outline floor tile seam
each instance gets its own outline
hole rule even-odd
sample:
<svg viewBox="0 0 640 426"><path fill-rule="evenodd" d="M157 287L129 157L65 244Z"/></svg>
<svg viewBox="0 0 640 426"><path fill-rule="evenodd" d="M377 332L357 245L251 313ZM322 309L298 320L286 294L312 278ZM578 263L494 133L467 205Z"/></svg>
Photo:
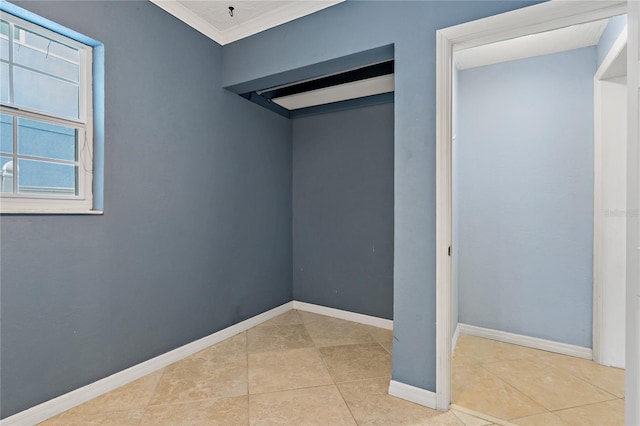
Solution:
<svg viewBox="0 0 640 426"><path fill-rule="evenodd" d="M334 385L337 387L337 383L336 379L332 373L331 369L330 369L326 359L325 358L325 357L320 350L320 348L317 348L318 352L319 353L324 366L328 372L331 379Z"/></svg>
<svg viewBox="0 0 640 426"><path fill-rule="evenodd" d="M545 362L546 365L554 368L554 370L558 371L564 374L571 376L580 381L589 385L593 386L611 396L607 401L615 399L620 397L607 390L596 384L570 371L564 370L549 364ZM512 383L494 374L497 377L501 380L519 390L519 391L533 399L533 398L524 392ZM502 361L496 361L494 362L482 363L479 365L491 374L493 374L491 371L484 367L484 365L497 364ZM539 356L540 359L544 358L544 356ZM550 412L552 412L551 410L546 407Z"/></svg>
<svg viewBox="0 0 640 426"><path fill-rule="evenodd" d="M217 401L227 399L239 398L244 397L249 397L248 390L247 393L238 395L230 396L220 396L204 398L182 401L168 403L156 404L150 404L145 407L140 408L144 410L151 409L159 407L163 407L183 405L193 403L209 401Z"/></svg>
<svg viewBox="0 0 640 426"><path fill-rule="evenodd" d="M542 361L545 364L552 367L557 370L561 370L564 373L570 375L579 380L586 383L591 385L611 395L616 398L622 398L617 395L611 392L597 384L588 379L583 375L579 375L572 371L561 369L552 364L551 365L552 357L548 357L540 356L541 359L548 358L548 362ZM570 355L565 355L568 356Z"/></svg>
<svg viewBox="0 0 640 426"><path fill-rule="evenodd" d="M612 399L621 399L625 397L621 397L603 388L597 384L587 381L583 379L585 381L589 384L612 396Z"/></svg>
<svg viewBox="0 0 640 426"><path fill-rule="evenodd" d="M562 411L569 410L586 407L593 405L602 404L608 402L614 401L621 398L616 398L617 399L610 400L601 401L584 404L562 408L556 410L552 410L551 412L552 414L556 414Z"/></svg>
<svg viewBox="0 0 640 426"><path fill-rule="evenodd" d="M471 409L459 404L451 404L449 409L457 410L470 415L481 419L487 421L491 422L491 424L498 424L504 426L517 426L508 420L499 418L476 410Z"/></svg>
<svg viewBox="0 0 640 426"><path fill-rule="evenodd" d="M317 346L318 349L328 348L343 347L351 346L368 345L376 345L382 347L384 350L384 348L380 343L373 341L375 342L367 342L351 343L347 344L331 345Z"/></svg>
<svg viewBox="0 0 640 426"><path fill-rule="evenodd" d="M249 394L250 396L249 381L249 369L250 365L249 360L250 356L249 349L249 340L248 329L245 333L245 342L246 364L246 375L247 397L247 425L251 424L250 423L250 399Z"/></svg>
<svg viewBox="0 0 640 426"><path fill-rule="evenodd" d="M160 369L161 373L158 378L155 385L150 393L150 395L143 408L144 409L149 406L154 396L155 396L160 383L166 371L166 367L162 367L164 368ZM149 373L152 374L154 373ZM142 376L145 377L147 376Z"/></svg>
<svg viewBox="0 0 640 426"><path fill-rule="evenodd" d="M482 366L481 364L479 367L503 383L511 387L517 391L522 395L537 405L541 407L546 411L550 411L546 406L530 395L520 389L516 386L503 379ZM538 413L541 414L543 413ZM507 420L509 419L504 419Z"/></svg>
<svg viewBox="0 0 640 426"><path fill-rule="evenodd" d="M364 327L365 331L373 338L376 343L377 343L385 349L388 353L392 354L392 351L388 350L380 339L376 338L376 336L371 333L367 327ZM368 326L371 327L381 329L378 327L372 326ZM392 345L393 343L393 334L392 336Z"/></svg>
<svg viewBox="0 0 640 426"><path fill-rule="evenodd" d="M582 406L587 405L591 405L592 403L582 404L574 407L570 407L562 408L557 410L553 410L546 406L531 395L524 391L514 384L509 381L498 376L494 374L497 378L508 384L516 389L524 395L538 404L550 412L559 411L565 409L573 408ZM602 391L612 398L600 401L594 403L598 403L605 402L620 398L603 389L598 386L591 383L585 380L570 373L564 373L573 377L586 384L594 387ZM493 373L485 368L491 375Z"/></svg>
<svg viewBox="0 0 640 426"><path fill-rule="evenodd" d="M453 409L450 408L449 410L464 426L468 426L467 425L461 417L457 414L457 410ZM493 422L483 418L471 415L472 414L464 413L477 419L479 419L488 422L488 424L484 426L489 426L493 424Z"/></svg>
<svg viewBox="0 0 640 426"><path fill-rule="evenodd" d="M324 356L321 351L319 351L322 359L328 372L336 386L339 383L345 383L350 381L344 381L338 382L336 378L334 376L331 369L330 369L328 364ZM387 375L383 375L385 376L368 377L370 378L363 379L361 380L366 380L384 377L390 377ZM346 346L351 346L349 345L343 345ZM388 353L386 350L384 351Z"/></svg>
<svg viewBox="0 0 640 426"><path fill-rule="evenodd" d="M249 399L249 405L251 402L251 398L266 395L287 392L293 392L311 389L321 388L326 387L330 387L332 386L337 388L337 386L334 382L329 384L325 384L308 386L298 387L300 388L283 389L271 391L252 394L247 395Z"/></svg>
<svg viewBox="0 0 640 426"><path fill-rule="evenodd" d="M335 384L335 380L331 374L327 364L319 350L316 348L304 348L307 349L315 349L316 353L317 353L321 360L325 370L331 380L331 384ZM252 365L248 364L247 371L247 383L249 391L249 394L251 394L250 389L250 372L251 366ZM273 352L276 353L278 352Z"/></svg>
<svg viewBox="0 0 640 426"><path fill-rule="evenodd" d="M372 380L384 378L388 378L390 382L392 376L390 375L384 375L386 376L381 376L369 378L360 379L345 381L337 383L335 384L345 384L362 382ZM388 395L388 393L385 394Z"/></svg>
<svg viewBox="0 0 640 426"><path fill-rule="evenodd" d="M516 417L509 419L509 421L512 421L524 419L530 417L548 414L554 414L554 412L549 409L545 407L542 407L547 411L544 413L540 413L528 415L524 416Z"/></svg>
<svg viewBox="0 0 640 426"><path fill-rule="evenodd" d="M249 355L253 355L267 353L280 353L294 350L303 349L307 349L316 348L315 344L312 346L308 346L292 348L280 349L273 350L259 351L257 352L248 350L247 353Z"/></svg>
<svg viewBox="0 0 640 426"><path fill-rule="evenodd" d="M251 396L272 393L288 391L295 391L303 389L315 388L318 387L336 385L336 384L333 380L333 378L329 375L331 382L329 383L318 383L306 385L290 385L295 387L291 387L273 390L261 391L257 392L253 392L249 389L248 395Z"/></svg>
<svg viewBox="0 0 640 426"><path fill-rule="evenodd" d="M137 408L116 409L112 409L104 411L99 411L79 412L71 415L77 416L76 415L85 417L100 415L104 414L119 413L123 413L133 411L144 411L147 407L135 407ZM70 413L77 407L74 407L57 415L52 418L65 414Z"/></svg>
<svg viewBox="0 0 640 426"><path fill-rule="evenodd" d="M265 351L253 352L247 352L248 357L252 355L269 354L274 354L287 352L301 350L315 349L319 349L318 347L314 346L307 346L305 347L299 347L283 349L269 350Z"/></svg>
<svg viewBox="0 0 640 426"><path fill-rule="evenodd" d="M354 383L362 381L379 379L386 378L390 378L390 376L388 375L383 375L385 376L380 376L370 377L362 379L352 380L345 381L335 382L336 386L339 385L343 384Z"/></svg>
<svg viewBox="0 0 640 426"><path fill-rule="evenodd" d="M355 424L358 425L360 425L352 411L352 410L348 402L344 396L338 384L335 384L336 388L338 391L350 414L353 419Z"/></svg>

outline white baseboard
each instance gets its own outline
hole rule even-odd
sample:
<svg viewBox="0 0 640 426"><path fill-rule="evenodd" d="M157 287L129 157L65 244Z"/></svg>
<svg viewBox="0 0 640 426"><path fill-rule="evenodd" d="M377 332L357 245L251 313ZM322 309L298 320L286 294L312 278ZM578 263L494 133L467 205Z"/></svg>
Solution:
<svg viewBox="0 0 640 426"><path fill-rule="evenodd" d="M288 311L293 309L294 302L289 302L280 306L231 326L205 337L138 364L95 382L15 414L0 421L0 425L4 426L15 425L25 426L39 423L90 400L113 390L173 363L183 359L208 347L240 333Z"/></svg>
<svg viewBox="0 0 640 426"><path fill-rule="evenodd" d="M293 309L309 312L332 317L373 326L380 328L391 330L393 329L393 321L391 320L381 318L357 313L313 304L299 301L293 301Z"/></svg>
<svg viewBox="0 0 640 426"><path fill-rule="evenodd" d="M456 326L454 333L452 337L452 344L451 353L453 354L457 345L458 340L460 335L460 325L459 322Z"/></svg>
<svg viewBox="0 0 640 426"><path fill-rule="evenodd" d="M389 395L403 399L432 409L436 409L436 393L420 388L392 380L391 379L388 391Z"/></svg>
<svg viewBox="0 0 640 426"><path fill-rule="evenodd" d="M591 360L593 356L591 348L584 347L543 339L516 334L465 324L459 323L458 328L460 333L518 345L542 350Z"/></svg>

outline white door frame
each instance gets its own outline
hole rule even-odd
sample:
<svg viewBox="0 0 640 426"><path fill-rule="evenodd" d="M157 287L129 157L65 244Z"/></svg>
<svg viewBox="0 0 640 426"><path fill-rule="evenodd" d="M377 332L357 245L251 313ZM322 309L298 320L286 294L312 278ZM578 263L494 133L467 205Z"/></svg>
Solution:
<svg viewBox="0 0 640 426"><path fill-rule="evenodd" d="M454 51L595 20L626 13L626 1L603 1L591 2L569 1L551 1L498 15L462 24L437 31L436 38L437 53L436 58L436 257L436 328L436 409L443 410L449 409L451 398L451 372L452 356L451 323L452 302L451 297L451 258L448 253L451 242L452 222L451 151L452 123L452 76ZM627 394L627 404L635 399ZM639 389L632 389L637 393Z"/></svg>
<svg viewBox="0 0 640 426"><path fill-rule="evenodd" d="M625 380L625 422L629 425L640 425L640 419L640 237L640 149L639 145L640 129L640 1L634 0L629 0L628 12L627 77L627 124L628 128L627 147L627 244L626 279L627 283L626 310L626 348L625 365L626 369Z"/></svg>
<svg viewBox="0 0 640 426"><path fill-rule="evenodd" d="M605 225L605 207L603 197L603 187L605 176L603 169L603 156L604 143L602 130L603 122L603 107L602 103L603 87L607 72L627 46L627 31L626 26L612 46L594 76L594 214L593 275L593 341L592 345L593 351L593 360L599 363L603 363L603 356L604 346L602 342L606 336L602 322L608 311L613 307L609 304L605 304L606 295L605 284L610 277L605 277L603 246L605 242L605 237L603 229Z"/></svg>

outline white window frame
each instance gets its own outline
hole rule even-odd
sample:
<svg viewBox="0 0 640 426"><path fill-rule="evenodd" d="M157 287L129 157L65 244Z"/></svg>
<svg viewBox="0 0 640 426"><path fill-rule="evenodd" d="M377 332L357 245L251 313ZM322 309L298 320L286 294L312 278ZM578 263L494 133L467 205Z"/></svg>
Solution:
<svg viewBox="0 0 640 426"><path fill-rule="evenodd" d="M61 35L39 25L24 20L6 12L1 12L0 17L10 23L9 40L12 36L14 25L73 48L79 50L79 116L77 120L9 103L0 102L0 113L13 116L13 150L14 168L16 158L26 158L17 154L17 118L35 119L48 124L60 125L77 129L77 161L78 165L77 184L77 195L41 194L17 193L0 193L0 213L93 213L93 83L92 62L93 54L92 47ZM14 188L16 187L15 180L17 174L14 171ZM11 41L8 50L12 51ZM10 62L13 54L10 53Z"/></svg>

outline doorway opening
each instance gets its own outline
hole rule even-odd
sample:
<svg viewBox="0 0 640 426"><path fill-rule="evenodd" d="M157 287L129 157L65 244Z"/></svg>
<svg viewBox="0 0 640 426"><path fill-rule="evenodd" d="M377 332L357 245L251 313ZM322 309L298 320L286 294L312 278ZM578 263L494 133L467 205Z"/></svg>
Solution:
<svg viewBox="0 0 640 426"><path fill-rule="evenodd" d="M438 116L437 123L437 277L438 334L437 342L437 405L441 410L449 407L451 393L451 338L453 330L452 313L451 259L448 254L452 238L452 183L451 179L452 162L452 92L453 52L464 49L488 44L503 40L510 40L524 35L541 33L550 30L611 17L625 12L625 2L594 5L578 4L571 5L547 4L539 5L487 19L449 28L438 32L437 87ZM584 357L591 356L585 353Z"/></svg>

